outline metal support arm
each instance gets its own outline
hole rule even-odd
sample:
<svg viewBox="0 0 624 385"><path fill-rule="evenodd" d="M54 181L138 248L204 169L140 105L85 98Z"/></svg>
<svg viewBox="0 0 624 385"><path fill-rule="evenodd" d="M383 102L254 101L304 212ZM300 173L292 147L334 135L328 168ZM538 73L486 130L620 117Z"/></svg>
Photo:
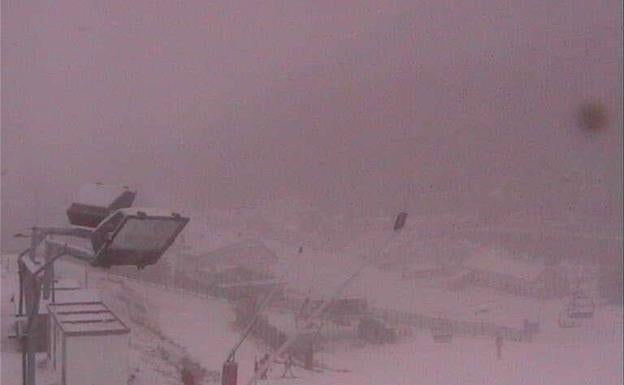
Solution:
<svg viewBox="0 0 624 385"><path fill-rule="evenodd" d="M21 254L18 260L21 280L21 293L28 293L28 297L31 301L26 301L27 312L26 341L22 359L23 371L23 385L35 385L35 362L36 340L37 328L34 324L39 311L39 302L41 298L41 281L39 278L40 274L52 266L56 260L65 255L67 250L65 249L50 257L40 267L29 259L22 258L27 255L26 251ZM26 283L27 287L23 287Z"/></svg>

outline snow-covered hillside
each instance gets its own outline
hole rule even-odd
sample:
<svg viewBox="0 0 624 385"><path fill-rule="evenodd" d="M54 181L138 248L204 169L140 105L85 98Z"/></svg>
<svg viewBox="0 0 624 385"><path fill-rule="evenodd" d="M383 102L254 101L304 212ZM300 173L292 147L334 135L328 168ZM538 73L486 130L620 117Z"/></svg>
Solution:
<svg viewBox="0 0 624 385"><path fill-rule="evenodd" d="M476 228L477 220L447 215L410 217L405 228L347 288L343 297L366 298L370 307L466 322L495 324L520 330L525 320L539 323L539 332L531 342L504 342L502 359L497 359L493 338L483 336L456 335L448 345L434 342L430 331L410 325L400 325L411 330L396 343L377 346L347 339L324 344L316 356L318 371L310 372L296 367L297 379L280 379L282 368L278 363L264 383L269 384L476 384L622 384L622 308L604 305L598 298L595 288L597 270L588 264L572 260L560 265L561 271L577 274L597 303L596 317L583 321L579 328L562 329L557 322L566 302L565 298L542 299L510 294L495 288L449 285L465 271L477 268L530 281L545 261L540 255L518 254L497 244L461 238L462 230ZM210 255L237 246L237 254L244 253L232 264L241 263L249 268L270 271L276 277L286 273L285 293L293 298L324 299L368 258L372 257L385 243L391 231L392 219L381 216L347 221L344 217L327 215L296 201L288 201L284 206L274 203L263 206L233 210L214 209L193 217L183 236L160 263L183 265L186 258ZM231 304L224 300L166 288L168 280L157 286L94 270L63 262L56 274L83 282L88 276L89 286L99 290L102 298L132 327L131 384L179 384L182 367L192 367L205 384L216 382L224 359L241 332L233 324L234 316ZM269 350L260 340L249 338L236 355L239 366L239 385L252 376L254 360ZM8 298L16 291L15 265L10 272L3 266L3 346L7 346L7 323L12 321ZM3 350L3 383L14 383L19 373L19 358L14 351ZM292 326L293 314L268 312L277 324Z"/></svg>

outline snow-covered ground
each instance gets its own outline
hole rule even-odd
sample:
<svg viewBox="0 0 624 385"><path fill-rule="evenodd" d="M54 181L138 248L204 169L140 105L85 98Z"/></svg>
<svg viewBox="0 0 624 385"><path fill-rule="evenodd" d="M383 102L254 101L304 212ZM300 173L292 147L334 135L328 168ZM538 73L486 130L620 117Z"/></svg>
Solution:
<svg viewBox="0 0 624 385"><path fill-rule="evenodd" d="M411 217L403 233L381 254L380 261L395 261L395 269L379 269L380 263L370 266L346 289L345 296L365 296L373 306L463 320L492 322L512 327L521 327L523 319L539 321L541 331L532 343L506 343L502 360L496 360L493 341L482 338L457 338L450 344L435 344L428 332L422 332L412 339L402 340L400 344L384 346L339 347L319 356L329 367L349 369L349 372L301 373L300 384L399 384L537 384L622 384L622 308L599 307L595 318L587 321L579 329L560 329L557 322L564 303L560 300L539 300L513 296L482 288L468 288L459 292L452 292L434 282L401 279L401 270L416 268L420 265L430 265L433 259L452 264L484 249L480 245L454 238L452 231L478 226L473 218L457 218L447 215L435 216ZM237 217L250 223L242 236L257 235L279 256L279 261L272 267L277 276L288 269L287 284L289 289L302 295L325 298L368 256L382 245L388 233L388 220L383 218L372 218L346 224L335 218L312 218L320 223L332 222L332 230L341 234L329 236L313 229L310 209L306 206L298 207L296 201L285 205L253 210ZM211 236L219 245L222 238L231 239L235 228L242 228L233 215L222 214L212 218ZM293 327L288 315L272 315L272 321L287 329ZM302 253L297 252L300 245L304 245Z"/></svg>
<svg viewBox="0 0 624 385"><path fill-rule="evenodd" d="M560 300L541 300L512 296L489 289L475 288L453 291L434 279L402 279L402 272L435 265L437 260L452 264L480 250L479 245L455 239L448 234L449 223L455 220L461 228L473 226L469 218L460 220L442 216L434 218L411 218L404 231L380 257L381 261L392 261L392 269L381 263L371 264L348 288L344 296L365 297L371 306L468 321L482 321L520 328L524 319L540 322L540 331L532 342L504 342L502 359L498 359L492 338L455 336L450 344L435 343L427 330L416 330L412 337L402 337L396 344L374 345L345 341L328 344L314 357L324 369L312 373L296 367L296 379L281 379L282 367L277 363L264 384L359 384L442 384L486 385L491 384L579 384L614 385L623 383L622 307L610 307L599 304L594 318L583 322L580 328L561 329L556 322L564 303ZM195 253L213 250L248 239L258 239L279 257L269 267L277 277L287 270L286 286L290 293L324 299L363 262L363 258L381 246L388 233L386 220L373 218L348 225L335 218L324 217L306 207L298 208L296 202L289 207L257 208L238 213L214 211L204 219L194 217L185 235L184 246ZM233 325L233 311L227 302L136 282L90 269L88 276L89 287L98 289L102 297L132 328L130 365L133 384L181 384L179 371L182 359L190 360L206 372L205 383L215 382L225 357L240 335ZM16 291L15 265L10 272L2 265L2 384L19 383L20 360L7 338L7 324L11 319L10 295ZM244 384L253 375L253 361L268 351L260 342L250 337L235 355L239 365L239 384ZM84 282L87 276L83 267L63 263L57 274ZM292 319L290 314L269 314L272 322L292 331ZM343 232L338 236L317 229L329 224L333 232Z"/></svg>
<svg viewBox="0 0 624 385"><path fill-rule="evenodd" d="M504 343L502 360L496 358L494 342L490 339L457 337L449 344L435 343L428 332L421 332L396 344L380 346L339 344L316 356L328 368L321 373L296 369L297 379L280 380L282 368L279 364L275 365L267 383L332 384L465 384L574 384L622 384L622 308L601 308L596 317L577 329L558 329L553 321L545 323L543 330L532 343ZM227 304L216 300L185 296L151 287L144 287L144 293L154 305L157 322L164 334L186 348L189 354L207 368L217 371L229 349L237 339L238 333L232 327L232 313ZM254 357L259 357L265 350L253 340L248 340L237 354L240 384L251 377Z"/></svg>
<svg viewBox="0 0 624 385"><path fill-rule="evenodd" d="M328 368L319 373L295 369L296 379L281 379L282 365L275 365L266 383L327 384L466 384L596 384L605 385L622 383L622 309L601 307L594 318L577 329L558 329L553 322L546 322L542 331L532 343L505 343L501 360L496 359L494 343L490 339L457 337L449 344L434 343L429 333L423 332L394 344L381 346L338 344L319 354L315 357ZM225 356L238 337L238 332L232 326L233 315L227 303L217 300L191 296L134 282L125 282L131 289L144 299L150 319L169 343L182 347L186 354L210 371L218 371ZM259 357L265 349L252 339L243 344L237 355L239 366L239 383L243 384L252 374L254 357ZM143 383L161 384L176 383L174 377L149 369L158 365L138 358L143 352L135 352L136 364L141 365ZM3 363L2 384L16 383L19 378L19 361L13 353L6 352L3 348ZM98 284L104 299L112 295L119 278L110 283L100 272L90 275L91 286L103 279L105 283ZM6 301L9 292L13 289L9 275L5 273L3 277L3 323L8 320ZM139 326L133 325L134 350L142 346ZM143 345L146 350L154 347L154 343ZM3 328L3 347L7 343Z"/></svg>
<svg viewBox="0 0 624 385"><path fill-rule="evenodd" d="M562 305L562 301L537 301L526 298L510 296L486 289L470 288L457 292L450 291L436 282L402 279L401 272L380 270L373 265L364 270L346 289L344 296L367 298L371 306L424 314L435 316L442 316L469 321L481 321L501 323L508 326L521 327L524 318L534 321L550 317L555 319ZM288 270L287 280L289 288L302 294L320 298L329 296L335 288L363 263L362 258L349 254L329 253L307 249L301 254L296 253L293 247L288 248L274 242L268 244L278 251L282 264L276 268L278 274ZM480 312L475 315L476 310L481 310L486 303L488 309L487 313Z"/></svg>
<svg viewBox="0 0 624 385"><path fill-rule="evenodd" d="M329 368L320 373L308 372L296 368L297 380L283 380L279 378L282 371L281 365L275 365L268 383L333 384L501 384L622 384L622 308L600 308L595 318L585 322L580 329L559 329L556 324L557 313L549 314L543 325L543 330L532 343L504 343L502 360L496 358L494 341L486 338L455 338L451 344L436 344L428 332L423 331L396 344L382 346L339 344L318 355L317 359ZM229 349L237 339L238 334L232 327L232 313L227 304L216 300L185 296L151 287L143 287L143 293L154 305L153 310L163 333L185 348L189 354L207 368L217 371ZM245 342L238 354L240 383L251 377L254 357L259 357L265 350L253 340Z"/></svg>

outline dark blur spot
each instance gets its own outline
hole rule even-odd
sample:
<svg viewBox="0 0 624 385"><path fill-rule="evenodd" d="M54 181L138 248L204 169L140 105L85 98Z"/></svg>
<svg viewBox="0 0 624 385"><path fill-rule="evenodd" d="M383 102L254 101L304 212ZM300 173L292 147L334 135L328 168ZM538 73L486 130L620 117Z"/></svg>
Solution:
<svg viewBox="0 0 624 385"><path fill-rule="evenodd" d="M601 103L594 102L590 103L587 103L581 106L578 118L580 127L585 131L592 134L603 130L607 123L606 113L605 109Z"/></svg>

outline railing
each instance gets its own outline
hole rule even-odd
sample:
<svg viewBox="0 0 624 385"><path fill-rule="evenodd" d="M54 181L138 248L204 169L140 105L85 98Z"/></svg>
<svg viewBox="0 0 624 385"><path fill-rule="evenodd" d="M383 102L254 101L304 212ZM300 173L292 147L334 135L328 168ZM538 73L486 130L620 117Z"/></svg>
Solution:
<svg viewBox="0 0 624 385"><path fill-rule="evenodd" d="M405 325L425 329L430 329L440 327L450 328L453 334L459 335L476 336L501 337L508 340L527 342L531 341L536 332L530 329L510 327L489 322L456 320L442 317L438 317L422 314L375 307L369 309L370 315L396 325ZM138 275L134 277L119 272L110 272L111 275L116 275L166 289L201 297L223 297L219 293L213 292L203 285L189 280L174 280L174 287L153 281L152 277ZM286 297L274 301L276 305L295 312L300 308L302 301ZM259 334L261 339L268 338L267 345L271 346L278 341L271 338L276 333L270 332ZM337 334L323 329L318 337L324 338L323 334Z"/></svg>
<svg viewBox="0 0 624 385"><path fill-rule="evenodd" d="M450 329L453 334L475 336L486 336L495 337L500 335L503 339L526 342L531 341L535 332L527 329L510 327L487 322L455 320L442 317L435 317L422 314L404 312L390 309L372 308L371 311L373 315L389 323L408 325L415 327L426 329L433 329L442 327Z"/></svg>

